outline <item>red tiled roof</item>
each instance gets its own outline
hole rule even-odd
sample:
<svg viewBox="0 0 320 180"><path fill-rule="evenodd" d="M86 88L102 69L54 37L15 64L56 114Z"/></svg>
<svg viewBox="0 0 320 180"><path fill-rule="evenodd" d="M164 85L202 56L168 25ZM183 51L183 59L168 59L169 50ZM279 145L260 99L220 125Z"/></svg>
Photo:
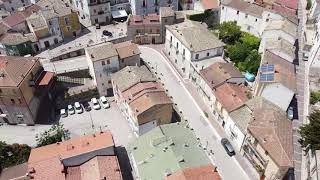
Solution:
<svg viewBox="0 0 320 180"><path fill-rule="evenodd" d="M218 7L219 7L218 2L217 0L202 0L201 2L205 10L214 9Z"/></svg>
<svg viewBox="0 0 320 180"><path fill-rule="evenodd" d="M37 5L33 5L22 11L20 11L13 14L3 19L3 22L9 26L12 27L19 24L23 22L30 16L35 12L39 11L40 9L41 8Z"/></svg>
<svg viewBox="0 0 320 180"><path fill-rule="evenodd" d="M211 165L206 165L208 166L195 167L182 169L177 171L171 175L165 178L164 180L221 180L221 178L218 172L213 169L215 168Z"/></svg>
<svg viewBox="0 0 320 180"><path fill-rule="evenodd" d="M295 10L299 9L298 8L298 1L296 0L278 0L275 2L281 6L285 7Z"/></svg>
<svg viewBox="0 0 320 180"><path fill-rule="evenodd" d="M73 157L82 155L86 153L92 152L106 148L114 146L113 138L111 132L107 131L108 132L100 132L93 135L88 135L76 138L71 139L66 141L45 146L33 149L31 151L28 162L29 171L31 172L30 175L36 180L40 180L44 179L49 180L65 180L65 168L62 162L62 160ZM75 168L70 171L75 172ZM96 166L96 168L102 168L97 166ZM114 168L118 168L118 166ZM101 171L100 170L95 171Z"/></svg>
<svg viewBox="0 0 320 180"><path fill-rule="evenodd" d="M53 78L54 74L53 72L48 72L46 71L44 75L40 81L38 85L42 86L43 85L48 85Z"/></svg>
<svg viewBox="0 0 320 180"><path fill-rule="evenodd" d="M118 180L122 180L122 177L118 161L116 156L96 156L83 164L79 166L69 167L68 166L67 171L66 180L98 180L106 178L107 179Z"/></svg>
<svg viewBox="0 0 320 180"><path fill-rule="evenodd" d="M134 15L130 17L129 21L129 25L160 25L160 16L156 14L149 14L143 17L139 15Z"/></svg>
<svg viewBox="0 0 320 180"><path fill-rule="evenodd" d="M118 53L118 54L121 60L122 59L127 58L135 55L139 55L141 53L137 45L138 44L131 43L130 41L126 41L126 42L119 43L114 45L115 48Z"/></svg>
<svg viewBox="0 0 320 180"><path fill-rule="evenodd" d="M232 84L228 83L225 83L217 88L216 87L215 95L218 101L227 112L230 112L242 106L248 99L246 92L247 90L245 86L241 85Z"/></svg>

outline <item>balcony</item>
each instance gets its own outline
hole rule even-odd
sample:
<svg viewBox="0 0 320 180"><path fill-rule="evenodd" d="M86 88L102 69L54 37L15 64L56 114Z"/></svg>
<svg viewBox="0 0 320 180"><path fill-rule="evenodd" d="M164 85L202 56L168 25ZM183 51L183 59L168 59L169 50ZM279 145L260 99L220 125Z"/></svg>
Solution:
<svg viewBox="0 0 320 180"><path fill-rule="evenodd" d="M29 86L32 87L45 86L49 85L52 79L53 79L54 73L52 72L48 72L43 70L43 68L42 68L31 78L33 79L29 80Z"/></svg>
<svg viewBox="0 0 320 180"><path fill-rule="evenodd" d="M98 11L97 14L100 15L104 14L104 11Z"/></svg>

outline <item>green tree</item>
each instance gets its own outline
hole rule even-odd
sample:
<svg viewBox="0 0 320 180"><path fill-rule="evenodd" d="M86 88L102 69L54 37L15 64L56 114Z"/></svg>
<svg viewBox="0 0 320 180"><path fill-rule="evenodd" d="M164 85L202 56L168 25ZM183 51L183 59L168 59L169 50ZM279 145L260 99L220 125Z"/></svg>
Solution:
<svg viewBox="0 0 320 180"><path fill-rule="evenodd" d="M251 49L249 50L257 49L259 48L260 42L260 38L258 38L248 33L244 32L243 32L240 39L240 42L246 46L247 47Z"/></svg>
<svg viewBox="0 0 320 180"><path fill-rule="evenodd" d="M28 145L22 144L16 144L16 143L11 145L4 143L6 142L0 141L0 169L16 165L26 162L28 160L31 149Z"/></svg>
<svg viewBox="0 0 320 180"><path fill-rule="evenodd" d="M45 131L42 133L36 135L37 146L39 147L51 144L62 141L64 139L68 139L70 138L70 134L69 130L66 130L63 126L63 124L57 123L59 124L52 125L50 129Z"/></svg>
<svg viewBox="0 0 320 180"><path fill-rule="evenodd" d="M227 46L227 55L230 59L232 61L236 63L237 65L240 62L244 61L247 57L250 52L250 49L243 44L239 42L235 43L237 44Z"/></svg>
<svg viewBox="0 0 320 180"><path fill-rule="evenodd" d="M241 36L241 30L239 26L237 25L235 21L233 22L223 22L223 23L219 25L219 38L223 40L222 41L228 44L233 44L238 41Z"/></svg>
<svg viewBox="0 0 320 180"><path fill-rule="evenodd" d="M308 124L306 124L300 127L299 132L301 136L301 142L300 140L301 146L304 148L308 148L306 149L307 151L310 147L311 150L320 150L320 130L319 132L320 126L320 110L316 110L310 114L309 119L310 123Z"/></svg>
<svg viewBox="0 0 320 180"><path fill-rule="evenodd" d="M310 104L314 105L315 104L320 101L320 91L312 91L310 94Z"/></svg>
<svg viewBox="0 0 320 180"><path fill-rule="evenodd" d="M258 52L258 51L254 49L255 50L250 51L250 52L246 58L245 61L241 62L240 61L237 65L240 71L244 72L248 72L247 71L251 73L256 74L259 68L261 59L261 55Z"/></svg>
<svg viewBox="0 0 320 180"><path fill-rule="evenodd" d="M312 6L312 4L311 0L307 0L306 10L310 10Z"/></svg>

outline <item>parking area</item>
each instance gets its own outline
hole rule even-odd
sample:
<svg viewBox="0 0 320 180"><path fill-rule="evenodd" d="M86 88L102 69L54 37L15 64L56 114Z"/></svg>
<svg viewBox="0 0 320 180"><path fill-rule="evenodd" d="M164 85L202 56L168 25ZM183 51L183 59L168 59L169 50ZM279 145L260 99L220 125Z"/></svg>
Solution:
<svg viewBox="0 0 320 180"><path fill-rule="evenodd" d="M126 120L121 113L115 102L110 102L110 108L106 109L102 108L99 110L84 111L83 113L79 114L68 115L67 117L61 118L59 120L64 126L64 127L70 131L70 137L76 137L85 134L91 133L102 130L109 130L113 133L114 139L116 146L126 146L129 142L135 138L130 127ZM21 126L19 125L14 126L6 125L2 125L0 128L0 140L9 143L23 143L32 146L36 146L35 135L45 130L50 128L50 125Z"/></svg>

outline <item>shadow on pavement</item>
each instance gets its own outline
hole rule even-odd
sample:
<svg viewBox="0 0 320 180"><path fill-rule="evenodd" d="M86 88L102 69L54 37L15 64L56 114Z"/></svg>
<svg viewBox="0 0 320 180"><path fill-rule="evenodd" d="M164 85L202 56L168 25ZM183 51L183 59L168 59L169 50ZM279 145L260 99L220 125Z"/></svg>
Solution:
<svg viewBox="0 0 320 180"><path fill-rule="evenodd" d="M121 146L117 146L116 149L116 153L119 161L120 167L122 172L123 180L133 180L133 177L131 173L132 167L131 169L130 161L128 157L127 151L126 151L125 147Z"/></svg>

